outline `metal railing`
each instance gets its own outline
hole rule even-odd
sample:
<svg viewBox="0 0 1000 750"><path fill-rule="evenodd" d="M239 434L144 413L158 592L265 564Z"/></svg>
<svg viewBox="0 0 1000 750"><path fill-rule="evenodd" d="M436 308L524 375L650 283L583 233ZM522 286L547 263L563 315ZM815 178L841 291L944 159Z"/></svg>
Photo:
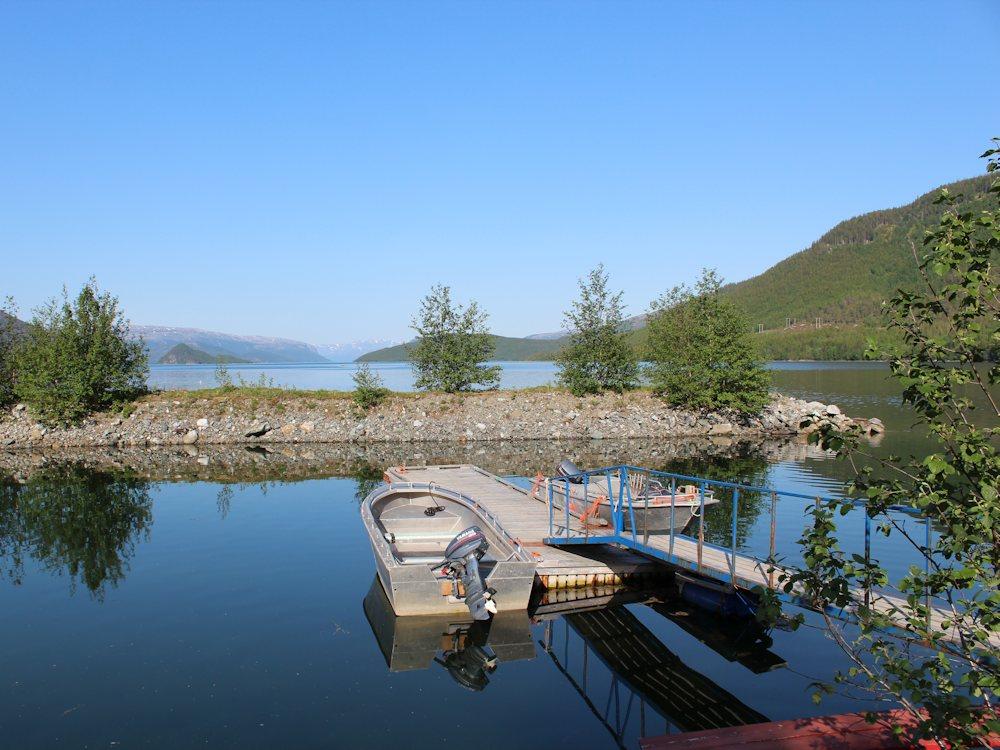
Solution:
<svg viewBox="0 0 1000 750"><path fill-rule="evenodd" d="M766 583L771 589L776 587L775 572L778 501L783 498L825 504L848 502L859 509L868 505L864 499L840 498L774 489L776 488L647 469L625 463L582 472L571 476L550 477L547 481L549 537L546 541L557 544L585 544L616 543L711 576L731 585L748 587L749 582L737 574L737 560L750 561L759 572L767 571ZM769 537L767 558L763 558L739 552L740 498L752 494L769 498ZM715 504L715 492L725 493L730 498L731 510L726 534L715 533L716 542L706 540L706 501ZM665 532L652 539L649 529L649 509L662 513L666 510L661 495L652 507L649 491L643 491L636 497L636 487L648 487L651 480L659 481L669 499L669 514ZM686 500L683 507L686 519L678 513L678 489L683 483L696 488L697 510L691 511L693 503ZM872 542L871 518L866 511L864 515L864 558L870 562ZM707 566L705 559L707 549L725 554L726 570ZM605 510L602 519L608 526L600 527L589 520L595 503ZM916 509L899 505L888 509L915 515ZM689 533L683 533L692 520L697 520L697 527ZM928 550L930 546L930 524L926 524ZM677 548L681 539L685 542L683 556ZM689 542L695 543L693 559ZM587 509L580 514L580 503ZM637 523L637 514L643 523Z"/></svg>

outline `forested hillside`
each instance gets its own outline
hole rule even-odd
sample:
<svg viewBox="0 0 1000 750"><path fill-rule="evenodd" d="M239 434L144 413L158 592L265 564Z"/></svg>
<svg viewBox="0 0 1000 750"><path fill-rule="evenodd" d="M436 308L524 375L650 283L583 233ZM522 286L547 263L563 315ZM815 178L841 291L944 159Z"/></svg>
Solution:
<svg viewBox="0 0 1000 750"><path fill-rule="evenodd" d="M762 324L765 329L785 328L788 317L800 323L814 324L818 317L823 324L880 324L879 315L881 303L892 295L897 288L911 286L919 282L911 242L922 255L921 241L925 230L937 222L943 209L932 201L941 193L939 187L904 207L875 211L841 222L806 249L793 255L757 276L725 287L724 292L747 312L753 325ZM983 207L990 180L986 175L945 185L952 193L965 195L961 207L975 210Z"/></svg>
<svg viewBox="0 0 1000 750"><path fill-rule="evenodd" d="M898 288L913 287L920 282L914 252L921 257L924 232L937 223L944 209L933 202L942 188L934 189L904 207L878 210L839 223L809 247L784 260L759 275L724 287L722 292L745 310L755 331L760 324L764 330L756 338L765 359L861 359L869 337L889 345L895 337L883 328L880 312L882 302L890 298ZM498 337L497 360L551 360L566 339L513 338ZM985 207L990 178L986 175L944 185L953 194L962 196L958 209L977 211ZM406 345L376 351L360 359L371 361L406 360ZM640 327L630 333L631 342L642 357L645 350L646 330ZM645 318L637 316L634 323L641 325Z"/></svg>
<svg viewBox="0 0 1000 750"><path fill-rule="evenodd" d="M496 347L495 360L502 361L547 360L552 358L562 345L561 340L551 340L505 337L493 335L493 339ZM355 361L366 362L404 361L408 359L408 353L413 346L413 341L408 343L382 349L361 356Z"/></svg>
<svg viewBox="0 0 1000 750"><path fill-rule="evenodd" d="M158 360L158 364L230 364L249 363L249 360L226 354L211 354L182 343L174 346Z"/></svg>

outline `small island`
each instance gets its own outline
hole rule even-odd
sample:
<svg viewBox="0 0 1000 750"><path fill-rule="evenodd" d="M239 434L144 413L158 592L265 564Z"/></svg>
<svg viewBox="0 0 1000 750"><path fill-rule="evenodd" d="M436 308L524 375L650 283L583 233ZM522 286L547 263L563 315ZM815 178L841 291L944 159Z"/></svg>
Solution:
<svg viewBox="0 0 1000 750"><path fill-rule="evenodd" d="M172 347L158 360L158 364L182 365L193 364L243 364L250 363L250 360L227 354L220 354L214 355L186 344L180 343Z"/></svg>

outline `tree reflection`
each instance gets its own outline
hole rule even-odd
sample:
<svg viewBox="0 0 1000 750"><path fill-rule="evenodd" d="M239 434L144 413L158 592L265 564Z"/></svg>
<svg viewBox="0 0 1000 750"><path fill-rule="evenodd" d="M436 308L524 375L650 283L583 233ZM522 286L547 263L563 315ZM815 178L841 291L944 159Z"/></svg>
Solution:
<svg viewBox="0 0 1000 750"><path fill-rule="evenodd" d="M349 470L349 474L356 482L355 498L359 503L363 502L366 497L384 481L384 470L366 461L358 460L352 464Z"/></svg>
<svg viewBox="0 0 1000 750"><path fill-rule="evenodd" d="M0 571L17 585L23 579L25 559L34 559L48 572L69 574L73 588L80 582L98 599L102 599L107 586L116 586L124 577L137 542L147 538L152 518L152 504L148 482L121 472L100 471L70 463L50 466L35 473L23 485L5 478L0 485Z"/></svg>
<svg viewBox="0 0 1000 750"><path fill-rule="evenodd" d="M709 456L703 455L672 459L657 469L669 472L721 481L760 486L765 485L769 463L763 454L752 449L748 449L724 456ZM719 499L719 503L706 508L705 527L705 540L726 547L731 546L733 498L734 494L731 489L715 487L715 496ZM744 545L761 512L770 512L770 496L741 491L738 502L736 535L738 547ZM687 533L696 533L696 520L689 528Z"/></svg>

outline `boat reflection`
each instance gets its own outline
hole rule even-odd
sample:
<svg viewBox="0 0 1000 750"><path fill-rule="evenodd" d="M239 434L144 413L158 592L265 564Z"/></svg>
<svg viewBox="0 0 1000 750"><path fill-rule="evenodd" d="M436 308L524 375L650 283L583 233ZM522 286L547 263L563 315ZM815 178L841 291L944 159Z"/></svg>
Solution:
<svg viewBox="0 0 1000 750"><path fill-rule="evenodd" d="M488 621L475 622L468 613L444 615L397 617L376 575L363 602L364 612L390 672L424 669L435 663L445 668L455 681L469 690L481 691L489 684L489 677L501 663L534 658L535 649L526 612L500 612Z"/></svg>
<svg viewBox="0 0 1000 750"><path fill-rule="evenodd" d="M729 661L738 663L757 675L785 665L784 659L772 652L770 635L752 622L728 621L688 607L672 589L644 590L620 586L539 592L529 609L531 622L541 630L539 645L620 747L632 747L640 736L736 726L769 721L765 716L703 674L684 663L637 615L646 606ZM527 616L523 613L500 613L489 622L474 623L469 616L396 617L376 576L364 601L364 610L390 671L425 669L435 663L443 666L458 683L469 690L483 690L502 662L535 657Z"/></svg>

